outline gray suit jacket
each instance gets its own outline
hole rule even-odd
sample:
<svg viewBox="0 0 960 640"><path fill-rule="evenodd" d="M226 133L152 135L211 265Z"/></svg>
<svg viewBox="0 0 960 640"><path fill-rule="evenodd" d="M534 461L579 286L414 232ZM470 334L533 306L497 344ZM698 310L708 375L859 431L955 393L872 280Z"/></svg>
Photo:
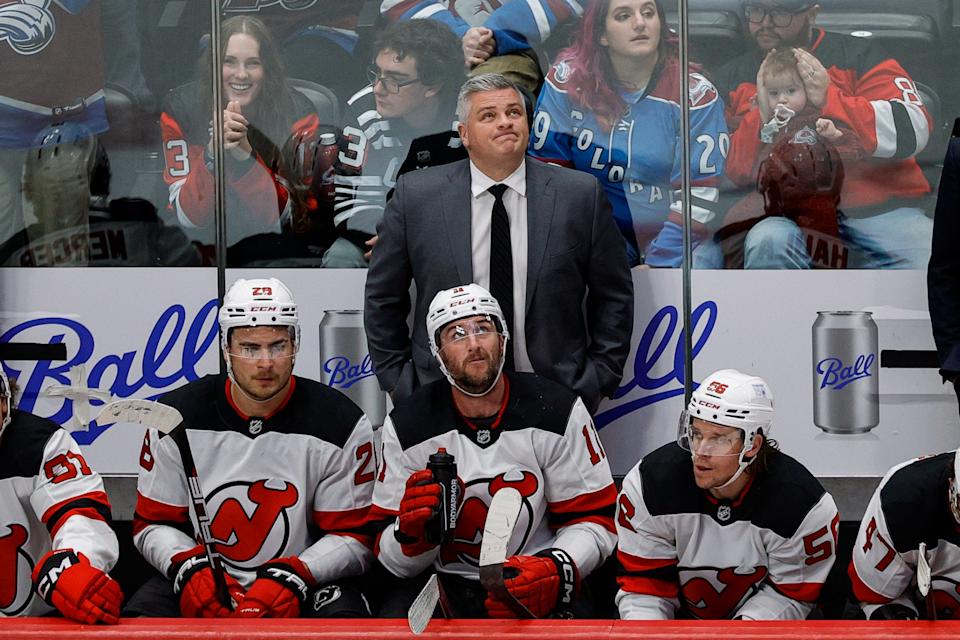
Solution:
<svg viewBox="0 0 960 640"><path fill-rule="evenodd" d="M525 331L528 355L537 373L574 389L593 412L602 397L611 395L618 386L629 351L633 320L633 287L623 239L612 218L611 208L597 180L588 174L526 158L528 234L528 254ZM471 205L469 160L408 173L400 178L378 229L379 241L373 253L366 283L364 322L372 364L382 387L393 394L395 401L408 396L418 386L443 377L428 347L425 322L430 301L438 291L473 281L471 245ZM417 285L412 336L406 322L411 306L409 289L411 280Z"/></svg>

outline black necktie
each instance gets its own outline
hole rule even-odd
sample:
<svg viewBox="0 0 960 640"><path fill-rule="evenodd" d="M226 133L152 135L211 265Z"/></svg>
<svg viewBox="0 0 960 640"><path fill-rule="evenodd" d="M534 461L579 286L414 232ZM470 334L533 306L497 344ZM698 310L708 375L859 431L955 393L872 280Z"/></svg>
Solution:
<svg viewBox="0 0 960 640"><path fill-rule="evenodd" d="M502 198L508 187L504 184L495 184L487 190L496 197L492 212L490 265L490 292L498 302L506 320L508 329L513 339L513 283L512 252L509 219ZM514 370L513 345L508 343L506 348L505 369L510 371Z"/></svg>

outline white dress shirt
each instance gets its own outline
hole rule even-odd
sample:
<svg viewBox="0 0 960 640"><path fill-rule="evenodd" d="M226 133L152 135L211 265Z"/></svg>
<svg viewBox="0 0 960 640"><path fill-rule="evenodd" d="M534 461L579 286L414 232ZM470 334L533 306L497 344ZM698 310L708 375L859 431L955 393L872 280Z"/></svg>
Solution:
<svg viewBox="0 0 960 640"><path fill-rule="evenodd" d="M515 370L523 372L534 372L527 352L525 334L525 311L528 241L527 218L526 172L525 159L515 171L499 183L509 187L502 196L510 224L513 276L513 310L511 343L513 349ZM471 180L471 240L474 283L490 290L490 270L492 211L496 199L487 189L497 183L479 170L471 160L470 164Z"/></svg>

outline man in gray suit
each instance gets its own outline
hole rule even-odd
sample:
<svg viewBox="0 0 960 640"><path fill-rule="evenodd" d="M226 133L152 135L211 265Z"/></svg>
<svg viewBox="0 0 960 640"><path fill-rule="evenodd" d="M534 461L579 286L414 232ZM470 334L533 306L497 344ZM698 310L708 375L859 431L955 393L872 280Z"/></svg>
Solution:
<svg viewBox="0 0 960 640"><path fill-rule="evenodd" d="M378 229L379 238L367 276L364 321L372 363L382 387L398 400L409 395L418 386L442 377L428 346L425 321L430 300L438 291L472 281L490 290L501 303L513 340L506 367L519 371L532 371L572 388L594 413L602 397L611 395L618 386L629 350L633 318L633 288L623 240L613 221L610 206L599 184L591 175L525 158L529 132L524 100L516 86L500 74L481 74L470 79L461 88L457 108L460 134L470 159L407 174L399 180ZM411 280L417 285L412 337L406 322L411 306L409 290Z"/></svg>

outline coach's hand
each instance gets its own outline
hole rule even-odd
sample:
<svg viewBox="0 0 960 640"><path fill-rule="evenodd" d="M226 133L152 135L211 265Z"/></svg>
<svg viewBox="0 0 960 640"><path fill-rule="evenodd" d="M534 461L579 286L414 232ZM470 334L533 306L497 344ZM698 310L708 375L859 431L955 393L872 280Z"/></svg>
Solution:
<svg viewBox="0 0 960 640"><path fill-rule="evenodd" d="M233 615L240 618L286 618L299 617L302 605L306 602L309 588L314 584L314 579L307 566L297 556L272 560L259 568L257 578L247 591Z"/></svg>
<svg viewBox="0 0 960 640"><path fill-rule="evenodd" d="M512 556L503 564L504 585L513 597L526 607L535 617L540 618L547 616L556 609L568 609L579 589L579 577L577 568L569 554L560 549L553 548L542 551L535 556ZM491 618L517 618L516 614L507 605L488 594L484 604Z"/></svg>
<svg viewBox="0 0 960 640"><path fill-rule="evenodd" d="M232 607L227 607L218 599L214 576L203 546L197 546L190 550L174 556L174 562L170 569L174 593L178 596L180 608L183 617L229 617L232 613ZM231 576L224 572L227 588L233 606L243 598L244 591L241 585Z"/></svg>
<svg viewBox="0 0 960 640"><path fill-rule="evenodd" d="M66 617L85 624L101 622L108 624L117 624L124 595L118 583L103 571L91 565L84 554L67 549L49 551L35 567L32 576L35 592L46 602L57 609Z"/></svg>

